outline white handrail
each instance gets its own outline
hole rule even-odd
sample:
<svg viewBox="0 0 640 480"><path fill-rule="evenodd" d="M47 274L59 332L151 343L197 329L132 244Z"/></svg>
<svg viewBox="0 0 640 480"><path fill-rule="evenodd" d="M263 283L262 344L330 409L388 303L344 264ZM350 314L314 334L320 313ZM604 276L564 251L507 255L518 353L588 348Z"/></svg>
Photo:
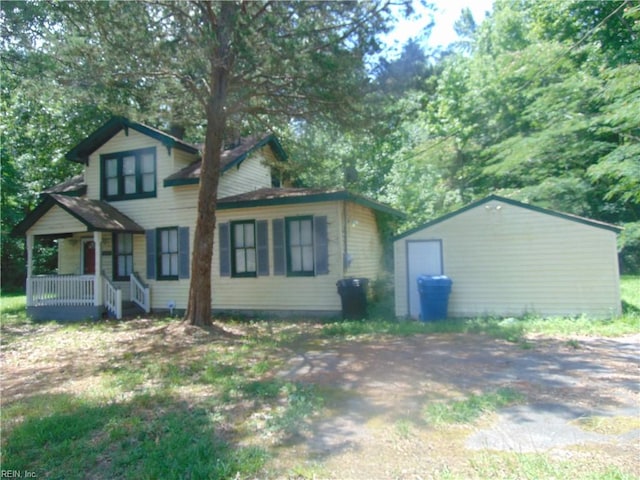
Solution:
<svg viewBox="0 0 640 480"><path fill-rule="evenodd" d="M27 298L27 306L33 307L44 306L85 306L94 304L95 282L95 276L91 275L37 275L26 279L29 283L29 298Z"/></svg>
<svg viewBox="0 0 640 480"><path fill-rule="evenodd" d="M122 319L122 294L121 289L113 285L106 277L107 276L102 275L103 285L103 298L106 309L110 312L118 319Z"/></svg>
<svg viewBox="0 0 640 480"><path fill-rule="evenodd" d="M150 313L150 291L148 285L144 284L136 272L130 275L130 297L131 301L135 303L143 309L146 313Z"/></svg>

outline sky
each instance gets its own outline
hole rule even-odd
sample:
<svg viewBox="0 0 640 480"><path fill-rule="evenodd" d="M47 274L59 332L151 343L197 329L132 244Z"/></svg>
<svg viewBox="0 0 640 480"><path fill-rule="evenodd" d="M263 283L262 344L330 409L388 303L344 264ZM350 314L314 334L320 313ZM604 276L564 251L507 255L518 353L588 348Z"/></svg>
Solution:
<svg viewBox="0 0 640 480"><path fill-rule="evenodd" d="M492 8L493 0L431 0L436 9L434 14L435 24L427 44L432 47L446 46L456 40L456 35L452 25L460 16L461 10L468 6L471 10L476 24L480 24L488 11ZM394 30L387 35L386 43L400 47L410 39L418 36L430 20L429 12L419 5L419 1L414 0L414 7L417 13L422 13L421 18L408 20L402 19Z"/></svg>

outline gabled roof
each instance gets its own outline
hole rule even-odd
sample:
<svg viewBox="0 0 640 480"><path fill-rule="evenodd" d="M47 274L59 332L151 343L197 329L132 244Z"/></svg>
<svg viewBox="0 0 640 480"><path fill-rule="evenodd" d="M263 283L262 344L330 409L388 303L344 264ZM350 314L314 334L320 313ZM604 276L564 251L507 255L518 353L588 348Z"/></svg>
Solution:
<svg viewBox="0 0 640 480"><path fill-rule="evenodd" d="M222 198L218 200L217 208L222 210L227 209L248 208L266 206L301 204L334 201L350 201L383 213L389 214L398 217L404 217L404 214L386 205L357 194L351 193L345 190L305 188L263 188L245 193Z"/></svg>
<svg viewBox="0 0 640 480"><path fill-rule="evenodd" d="M594 227L612 231L617 233L621 231L621 227L603 222L567 213L560 212L532 205L503 197L496 195L489 195L489 196L472 203L453 212L444 215L426 223L409 230L395 237L394 240L398 240L424 229L440 223L491 201L497 201L529 210L563 219L583 224Z"/></svg>
<svg viewBox="0 0 640 480"><path fill-rule="evenodd" d="M106 202L60 194L47 194L42 202L21 222L13 228L12 235L24 235L43 216L53 207L57 205L82 223L87 226L87 231L107 231L129 233L144 233L145 229Z"/></svg>
<svg viewBox="0 0 640 480"><path fill-rule="evenodd" d="M132 129L157 140L167 147L168 150L175 148L194 154L199 152L198 147L159 130L127 119L119 116L114 116L108 121L73 148L65 155L66 159L79 163L88 164L88 160L90 155L123 129L128 135L128 130Z"/></svg>
<svg viewBox="0 0 640 480"><path fill-rule="evenodd" d="M267 145L270 146L276 157L282 161L286 161L287 156L278 139L272 134L264 134L260 136L253 136L240 139L239 143L232 148L224 149L221 154L221 174L235 166L239 166L242 162L254 152ZM163 182L164 187L195 184L199 184L202 163L200 159L166 178Z"/></svg>

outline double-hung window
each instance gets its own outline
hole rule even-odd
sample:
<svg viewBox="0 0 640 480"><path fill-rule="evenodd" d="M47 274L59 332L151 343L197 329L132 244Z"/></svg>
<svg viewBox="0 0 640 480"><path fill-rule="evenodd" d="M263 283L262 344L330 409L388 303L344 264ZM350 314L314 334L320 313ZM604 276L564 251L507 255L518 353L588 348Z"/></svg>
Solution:
<svg viewBox="0 0 640 480"><path fill-rule="evenodd" d="M119 234L114 234L113 241L114 245L114 280L128 280L130 275L133 271L133 235L129 233L121 233Z"/></svg>
<svg viewBox="0 0 640 480"><path fill-rule="evenodd" d="M179 273L179 256L178 227L173 228L161 228L157 230L158 260L158 279L163 280L177 280Z"/></svg>
<svg viewBox="0 0 640 480"><path fill-rule="evenodd" d="M233 252L232 255L232 274L236 277L255 277L257 264L256 259L256 246L255 221L239 221L231 223L231 239Z"/></svg>
<svg viewBox="0 0 640 480"><path fill-rule="evenodd" d="M314 247L313 216L307 217L294 217L286 219L286 235L287 257L287 274L293 276L313 276L315 272L314 265Z"/></svg>
<svg viewBox="0 0 640 480"><path fill-rule="evenodd" d="M101 186L102 190L101 195L104 200L121 200L152 197L156 197L156 148L152 147L143 149L101 155L101 165L102 179Z"/></svg>

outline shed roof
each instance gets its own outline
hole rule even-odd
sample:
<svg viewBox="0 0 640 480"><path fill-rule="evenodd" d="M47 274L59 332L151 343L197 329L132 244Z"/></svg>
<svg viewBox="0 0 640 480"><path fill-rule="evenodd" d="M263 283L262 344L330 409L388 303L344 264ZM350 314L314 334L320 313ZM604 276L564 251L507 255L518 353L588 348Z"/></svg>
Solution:
<svg viewBox="0 0 640 480"><path fill-rule="evenodd" d="M144 233L144 228L139 225L121 212L106 202L60 194L47 194L42 202L20 223L12 231L12 235L23 235L43 216L53 207L57 205L88 227L86 231L107 231L129 233Z"/></svg>
<svg viewBox="0 0 640 480"><path fill-rule="evenodd" d="M440 223L458 215L492 201L499 201L514 206L570 221L576 222L597 228L600 228L618 233L623 229L619 226L563 212L556 211L532 205L496 195L490 195L482 199L472 203L453 212L446 214L431 221L416 227L396 236L393 240L398 240L404 238L424 229Z"/></svg>
<svg viewBox="0 0 640 480"><path fill-rule="evenodd" d="M217 208L222 209L249 208L255 207L312 203L334 201L350 201L383 213L389 214L398 217L404 217L403 213L388 206L363 196L339 189L297 188L262 188L253 191L222 198L218 200Z"/></svg>
<svg viewBox="0 0 640 480"><path fill-rule="evenodd" d="M267 145L271 147L276 157L282 161L286 160L287 156L282 146L274 134L263 134L239 139L238 143L231 148L224 149L221 154L221 168L223 173L235 166L239 166L242 162L254 152ZM173 186L195 184L199 183L202 163L201 158L177 172L164 179L163 186Z"/></svg>

